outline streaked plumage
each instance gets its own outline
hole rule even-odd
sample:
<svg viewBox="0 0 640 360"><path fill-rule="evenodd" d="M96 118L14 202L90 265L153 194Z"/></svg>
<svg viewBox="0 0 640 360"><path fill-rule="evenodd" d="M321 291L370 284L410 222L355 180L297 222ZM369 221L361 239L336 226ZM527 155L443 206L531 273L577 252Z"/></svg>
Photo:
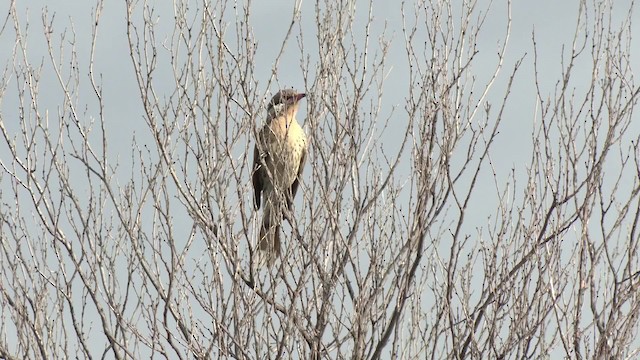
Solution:
<svg viewBox="0 0 640 360"><path fill-rule="evenodd" d="M306 137L296 118L298 103L306 94L289 89L279 91L268 104L266 125L259 131L254 152L254 171L252 177L256 208L264 207L258 248L262 252L267 263L272 264L279 255L281 250L280 229L285 207L290 208L298 188L301 174L306 159L307 145Z"/></svg>

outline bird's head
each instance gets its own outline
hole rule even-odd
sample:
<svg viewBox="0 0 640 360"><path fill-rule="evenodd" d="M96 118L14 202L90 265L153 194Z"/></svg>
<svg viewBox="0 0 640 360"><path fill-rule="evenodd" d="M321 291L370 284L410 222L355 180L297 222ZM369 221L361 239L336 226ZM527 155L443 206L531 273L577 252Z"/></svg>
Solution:
<svg viewBox="0 0 640 360"><path fill-rule="evenodd" d="M285 114L289 112L294 116L297 111L299 101L307 95L304 93L299 93L292 89L284 89L275 94L272 99L271 99L267 108L268 116L270 118L274 118Z"/></svg>

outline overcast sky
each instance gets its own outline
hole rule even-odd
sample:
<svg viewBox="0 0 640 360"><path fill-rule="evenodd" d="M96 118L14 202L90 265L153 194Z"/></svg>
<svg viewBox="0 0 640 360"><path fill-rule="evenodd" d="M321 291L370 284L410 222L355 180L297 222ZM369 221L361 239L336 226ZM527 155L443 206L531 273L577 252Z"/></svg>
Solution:
<svg viewBox="0 0 640 360"><path fill-rule="evenodd" d="M511 97L502 131L510 135L497 138L499 147L512 147L529 141L536 101L533 83L532 35L535 30L538 47L538 58L543 90L550 94L561 75L560 61L564 45L566 55L576 29L576 23L579 1L542 0L538 1L515 1L512 7L512 26L504 69L504 74L512 68L516 60L524 56L524 61ZM105 2L101 18L96 51L96 72L102 75L109 122L116 128L144 131L141 111L127 46L124 1ZM92 21L94 5L92 1L59 1L31 0L17 2L17 9L24 26L29 22L28 41L30 60L36 63L46 58L46 46L43 35L42 18L43 8L53 20L56 39L66 28L68 40L74 29L82 64L86 64L91 36ZM407 62L404 46L400 2L388 1L376 1L373 10L373 38L381 33L386 24L386 38L393 40L387 63L391 71L385 86L385 107L401 106L407 95ZM252 25L258 48L256 59L257 80L266 85L281 41L289 25L294 1L252 1ZM494 68L499 46L504 39L506 23L506 1L493 1L481 33L478 58L474 65L474 74L480 78L486 74L482 69L484 63L490 69ZM304 86L299 65L301 55L294 41L290 42L279 65L277 81L282 86L300 88ZM299 25L294 31L309 37L316 33L315 2L302 1ZM155 3L159 33L169 38L173 25L173 10L170 0ZM13 24L9 23L0 38L7 45L0 47L0 61L5 64L10 60L13 40L11 28ZM9 118L16 113L15 92L6 93L1 110ZM52 110L60 103L59 94L51 97L43 90L40 100ZM507 158L501 160L499 151L497 160L508 170L514 162L525 160L510 151ZM356 21L365 21L368 11L367 2L356 2ZM491 96L501 97L506 77L501 75ZM590 81L590 63L578 63L578 69L584 71L585 85ZM313 62L317 52L317 42L307 41L308 54ZM624 20L626 9L618 5L613 22ZM477 9L486 9L490 1L480 0ZM413 2L407 2L405 11L410 19ZM0 13L6 13L9 5L5 1L0 6ZM640 67L636 56L633 66L635 74ZM374 40L370 43L372 52L376 50L378 42ZM580 78L576 76L573 80L575 86ZM278 89L275 83L270 92ZM396 113L400 120L404 114ZM455 0L453 6L461 6ZM174 84L168 83L167 90ZM305 111L303 102L301 114Z"/></svg>

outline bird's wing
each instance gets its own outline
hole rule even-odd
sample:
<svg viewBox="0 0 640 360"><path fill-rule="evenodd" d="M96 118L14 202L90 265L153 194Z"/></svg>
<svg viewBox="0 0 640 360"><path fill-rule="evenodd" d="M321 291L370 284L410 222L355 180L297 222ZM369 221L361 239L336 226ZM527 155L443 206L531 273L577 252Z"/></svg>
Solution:
<svg viewBox="0 0 640 360"><path fill-rule="evenodd" d="M262 165L262 162L257 142L254 148L253 170L252 181L254 189L254 200L256 208L260 208L261 197L261 193L263 189L264 174L265 170Z"/></svg>
<svg viewBox="0 0 640 360"><path fill-rule="evenodd" d="M297 190L299 186L299 181L306 162L306 156L307 150L303 148L301 155L296 177L290 188L290 197L288 200L288 208L291 209L291 205L296 194Z"/></svg>

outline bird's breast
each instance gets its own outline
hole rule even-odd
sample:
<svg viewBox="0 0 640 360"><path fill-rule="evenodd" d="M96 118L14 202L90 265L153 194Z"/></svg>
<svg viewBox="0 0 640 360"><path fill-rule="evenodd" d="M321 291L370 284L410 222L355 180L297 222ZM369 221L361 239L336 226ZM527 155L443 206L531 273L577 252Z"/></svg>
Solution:
<svg viewBox="0 0 640 360"><path fill-rule="evenodd" d="M273 121L264 128L262 133L264 146L268 153L268 158L267 165L274 176L274 184L286 188L290 186L296 178L302 155L307 146L307 140L303 130L295 120L291 121Z"/></svg>

